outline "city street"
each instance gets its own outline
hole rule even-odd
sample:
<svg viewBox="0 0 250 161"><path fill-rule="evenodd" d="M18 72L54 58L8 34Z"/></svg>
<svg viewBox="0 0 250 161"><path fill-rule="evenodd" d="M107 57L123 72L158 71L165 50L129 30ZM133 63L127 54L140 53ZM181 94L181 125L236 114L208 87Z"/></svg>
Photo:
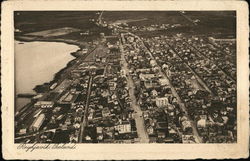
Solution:
<svg viewBox="0 0 250 161"><path fill-rule="evenodd" d="M135 112L134 111L134 116L136 123L137 130L138 136L140 140L140 143L148 143L149 141L149 139L147 133L145 129L144 122L144 118L143 120L142 113L143 113L140 108L136 100L134 92L134 83L130 75L129 76L129 71L127 62L126 62L123 50L123 47L121 43L120 47L121 51L121 56L123 64L123 66L122 67L126 74L127 78L127 84L129 88L129 95L132 102L132 106Z"/></svg>
<svg viewBox="0 0 250 161"><path fill-rule="evenodd" d="M90 97L91 89L93 78L93 76L91 76L89 80L87 95L86 103L85 108L84 115L82 119L80 131L79 135L80 134L79 140L78 140L80 144L83 140L84 132L86 125L87 127L88 117L88 112Z"/></svg>
<svg viewBox="0 0 250 161"><path fill-rule="evenodd" d="M185 115L191 123L192 128L193 132L193 135L197 137L196 142L200 143L202 142L202 138L199 135L195 124L190 118L188 114L187 110L185 106L175 89L172 85L171 82L165 73L161 71L163 70L161 68L157 63L157 65L160 70L159 69L159 74L163 76L167 81L171 89L173 96L177 98L178 103L180 106L180 107L185 114ZM147 49L151 58L151 59L155 60L155 59L151 52ZM145 49L146 47L143 41L137 36L140 40L141 41L143 42Z"/></svg>
<svg viewBox="0 0 250 161"><path fill-rule="evenodd" d="M141 143L145 145L149 143L164 144L169 144L230 143L238 143L238 92L237 76L239 71L237 63L237 45L242 44L237 42L236 26L236 11L201 11L197 12L185 10L169 11L119 11L99 10L97 11L43 12L29 12L18 11L14 13L15 55L18 69L25 69L25 71L20 70L15 84L15 115L14 138L15 143L73 143L128 144ZM39 61L45 59L47 64L39 64ZM164 153L169 151L164 149ZM33 53L34 57L29 55Z"/></svg>

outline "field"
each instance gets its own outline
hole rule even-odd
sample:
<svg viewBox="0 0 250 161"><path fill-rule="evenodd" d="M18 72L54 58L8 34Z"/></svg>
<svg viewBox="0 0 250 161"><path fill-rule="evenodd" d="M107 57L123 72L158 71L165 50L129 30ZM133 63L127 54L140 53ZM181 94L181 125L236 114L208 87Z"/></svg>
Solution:
<svg viewBox="0 0 250 161"><path fill-rule="evenodd" d="M184 19L181 15L176 12L172 11L106 11L108 12L104 12L103 15L104 20L108 22L109 23L113 23L119 20L119 21L123 20L124 21L129 20L131 21L132 22L127 22L131 25L140 26L155 24L159 24L166 23L172 24L176 23L183 24L188 23L188 21ZM140 21L132 21L131 20L136 20L139 19L146 19L148 20Z"/></svg>
<svg viewBox="0 0 250 161"><path fill-rule="evenodd" d="M93 12L83 11L85 12L73 11L16 11L14 14L14 22L15 28L17 28L24 32L24 33L35 32L46 30L68 27L70 27L75 28L83 30L89 29L95 26L95 24L94 23L89 21L89 19L97 18L97 15Z"/></svg>
<svg viewBox="0 0 250 161"><path fill-rule="evenodd" d="M112 32L108 29L97 26L94 22L90 21L92 19L97 19L98 15L95 13L98 11L16 11L14 14L14 23L15 29L19 29L23 33L15 33L15 36L23 35L40 36L41 34L45 34L49 33L52 38L58 38L76 40L90 41L99 37L100 32L104 32L106 36ZM85 32L88 31L90 35L80 35L81 32Z"/></svg>
<svg viewBox="0 0 250 161"><path fill-rule="evenodd" d="M162 31L140 32L136 34L147 36L148 35L154 35L184 33L192 35L220 35L220 37L235 36L236 32L236 12L232 11L188 11L184 12L176 11L104 11L102 18L108 23L126 23L130 26L148 26L156 24L160 25L165 24L173 25L174 24L179 24L182 26ZM90 31L89 35L80 36L80 31L70 32L63 34L55 34L55 38L62 38L89 41L94 39L99 36L100 32L104 32L106 36L111 34L109 29L97 26L94 22L89 20L98 18L97 11L23 11L21 12L15 12L14 21L15 27L21 30L23 34L48 30L52 30L60 28L72 28L81 30L81 32ZM197 21L197 25L193 25L192 21Z"/></svg>
<svg viewBox="0 0 250 161"><path fill-rule="evenodd" d="M108 11L103 13L103 19L109 23L113 23L118 21L122 21L131 20L126 23L132 26L144 26L156 24L160 25L161 24L169 24L171 25L176 24L180 24L183 26L163 31L158 31L138 33L139 34L145 34L145 36L152 34L160 35L161 34L169 34L184 33L198 35L207 35L205 34L212 35L222 35L222 38L226 36L231 35L235 37L236 31L236 12L232 11L187 11L182 13L179 11L128 11L124 12L118 11ZM193 21L198 20L197 25L195 25L186 18L187 17ZM134 19L148 19L143 21L131 21Z"/></svg>

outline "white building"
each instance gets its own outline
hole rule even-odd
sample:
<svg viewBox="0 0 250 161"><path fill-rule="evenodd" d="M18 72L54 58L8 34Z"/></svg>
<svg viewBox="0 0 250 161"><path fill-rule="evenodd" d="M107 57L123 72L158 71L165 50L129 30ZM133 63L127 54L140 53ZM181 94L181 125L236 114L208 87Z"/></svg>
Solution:
<svg viewBox="0 0 250 161"><path fill-rule="evenodd" d="M205 115L200 115L200 120L197 121L197 127L201 127L202 128L206 127L207 123L207 116Z"/></svg>
<svg viewBox="0 0 250 161"><path fill-rule="evenodd" d="M169 85L167 79L163 78L160 78L159 81L160 85L165 86L165 85Z"/></svg>
<svg viewBox="0 0 250 161"><path fill-rule="evenodd" d="M54 102L48 101L39 101L33 105L35 106L33 107L46 108L52 108L54 106Z"/></svg>
<svg viewBox="0 0 250 161"><path fill-rule="evenodd" d="M157 64L155 60L150 60L150 65L152 66L156 66Z"/></svg>
<svg viewBox="0 0 250 161"><path fill-rule="evenodd" d="M157 107L161 107L166 106L169 104L168 99L168 97L162 97L160 98L158 97L154 100L156 100L156 103Z"/></svg>
<svg viewBox="0 0 250 161"><path fill-rule="evenodd" d="M38 131L43 123L45 119L45 115L44 114L40 114L35 120L32 124L31 126L31 130L36 131Z"/></svg>
<svg viewBox="0 0 250 161"><path fill-rule="evenodd" d="M131 131L131 125L129 124L123 124L115 126L115 128L119 133L120 134L130 133Z"/></svg>

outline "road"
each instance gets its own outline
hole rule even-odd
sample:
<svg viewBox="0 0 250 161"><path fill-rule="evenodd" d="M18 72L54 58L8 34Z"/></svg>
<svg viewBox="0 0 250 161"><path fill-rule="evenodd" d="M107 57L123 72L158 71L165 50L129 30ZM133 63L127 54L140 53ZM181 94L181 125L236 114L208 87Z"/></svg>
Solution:
<svg viewBox="0 0 250 161"><path fill-rule="evenodd" d="M235 83L236 81L237 80L230 75L225 72L218 64L218 63L210 58L205 54L198 49L193 45L189 44L186 40L185 42L189 47L191 49L192 51L192 49L196 51L196 56L198 54L204 58L205 59L211 62L216 65L216 66L223 74L229 78Z"/></svg>
<svg viewBox="0 0 250 161"><path fill-rule="evenodd" d="M171 91L174 97L176 97L179 105L180 105L181 110L185 113L185 115L191 123L192 128L193 132L193 135L197 137L196 142L201 143L203 142L201 137L199 135L195 124L193 120L191 119L190 118L188 114L187 110L184 104L179 96L176 91L171 82L167 76L163 71L162 73L162 68L161 68L158 63L157 66L160 70L159 69L159 74L160 74L166 79L168 84L171 89ZM129 34L134 36L138 38L142 43L145 48L148 52L151 58L152 59L156 61L150 50L146 47L142 39L138 36L132 33L129 33Z"/></svg>
<svg viewBox="0 0 250 161"><path fill-rule="evenodd" d="M87 97L85 107L84 115L82 119L80 131L79 136L80 134L78 142L81 143L82 143L83 139L84 132L85 130L86 125L87 127L88 121L88 111L90 99L91 90L93 78L93 76L90 76L88 86Z"/></svg>
<svg viewBox="0 0 250 161"><path fill-rule="evenodd" d="M172 49L172 53L176 54L183 62L186 66L188 69L189 67L189 69L195 77L198 82L213 96L215 95L206 84L200 77L190 66L191 65L188 65L187 61L184 60L178 53L174 48L174 47L169 44L167 45Z"/></svg>
<svg viewBox="0 0 250 161"><path fill-rule="evenodd" d="M142 116L143 112L141 111L140 107L137 102L136 99L134 92L134 90L135 86L133 81L130 75L129 74L128 64L126 60L125 59L123 47L120 41L121 56L121 60L123 65L122 68L125 72L127 77L127 85L129 89L129 95L132 102L131 101L131 105L134 110L135 111L134 116L136 122L136 126L139 140L140 143L149 143L149 140L148 135L145 129L145 127L144 120Z"/></svg>

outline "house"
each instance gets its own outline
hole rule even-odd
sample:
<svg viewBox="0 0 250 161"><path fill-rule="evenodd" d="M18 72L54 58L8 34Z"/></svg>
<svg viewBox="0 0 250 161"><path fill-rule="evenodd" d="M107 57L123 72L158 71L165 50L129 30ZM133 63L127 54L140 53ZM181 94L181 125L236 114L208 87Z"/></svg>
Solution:
<svg viewBox="0 0 250 161"><path fill-rule="evenodd" d="M65 121L66 126L67 125L71 125L71 118L68 117Z"/></svg>
<svg viewBox="0 0 250 161"><path fill-rule="evenodd" d="M106 107L102 109L102 117L108 117L110 115L110 111L108 107Z"/></svg>
<svg viewBox="0 0 250 161"><path fill-rule="evenodd" d="M143 112L143 116L144 118L148 118L149 116L148 112L144 111L146 112Z"/></svg>
<svg viewBox="0 0 250 161"><path fill-rule="evenodd" d="M85 137L85 140L90 141L93 139L88 135Z"/></svg>
<svg viewBox="0 0 250 161"><path fill-rule="evenodd" d="M185 131L190 128L191 128L191 122L187 120L186 120L181 123L182 125L183 131Z"/></svg>
<svg viewBox="0 0 250 161"><path fill-rule="evenodd" d="M26 134L27 130L26 128L22 128L24 129L20 129L19 132L20 135Z"/></svg>
<svg viewBox="0 0 250 161"><path fill-rule="evenodd" d="M78 123L77 123L73 125L75 127L73 128L79 129L81 125Z"/></svg>
<svg viewBox="0 0 250 161"><path fill-rule="evenodd" d="M207 116L205 115L200 115L200 118L197 122L197 127L204 128L206 127L207 121Z"/></svg>
<svg viewBox="0 0 250 161"><path fill-rule="evenodd" d="M104 137L103 134L98 134L97 139L97 140L102 141Z"/></svg>
<svg viewBox="0 0 250 161"><path fill-rule="evenodd" d="M71 143L77 143L78 141L78 137L74 135L72 135L72 137L71 135L69 139Z"/></svg>
<svg viewBox="0 0 250 161"><path fill-rule="evenodd" d="M96 130L97 134L102 134L103 130L103 127L96 127Z"/></svg>
<svg viewBox="0 0 250 161"><path fill-rule="evenodd" d="M92 120L94 116L94 112L90 112L88 118L88 120Z"/></svg>
<svg viewBox="0 0 250 161"><path fill-rule="evenodd" d="M157 64L155 60L150 60L150 65L152 66L156 66Z"/></svg>
<svg viewBox="0 0 250 161"><path fill-rule="evenodd" d="M164 78L160 78L159 81L160 85L162 86L169 85L169 84L168 80Z"/></svg>
<svg viewBox="0 0 250 161"><path fill-rule="evenodd" d="M116 100L117 98L116 94L113 94L111 97L112 100Z"/></svg>
<svg viewBox="0 0 250 161"><path fill-rule="evenodd" d="M147 127L147 130L146 128L148 135L154 135L154 128L152 126L148 126L150 127Z"/></svg>
<svg viewBox="0 0 250 161"><path fill-rule="evenodd" d="M151 95L154 97L158 96L158 92L154 89L151 91Z"/></svg>

